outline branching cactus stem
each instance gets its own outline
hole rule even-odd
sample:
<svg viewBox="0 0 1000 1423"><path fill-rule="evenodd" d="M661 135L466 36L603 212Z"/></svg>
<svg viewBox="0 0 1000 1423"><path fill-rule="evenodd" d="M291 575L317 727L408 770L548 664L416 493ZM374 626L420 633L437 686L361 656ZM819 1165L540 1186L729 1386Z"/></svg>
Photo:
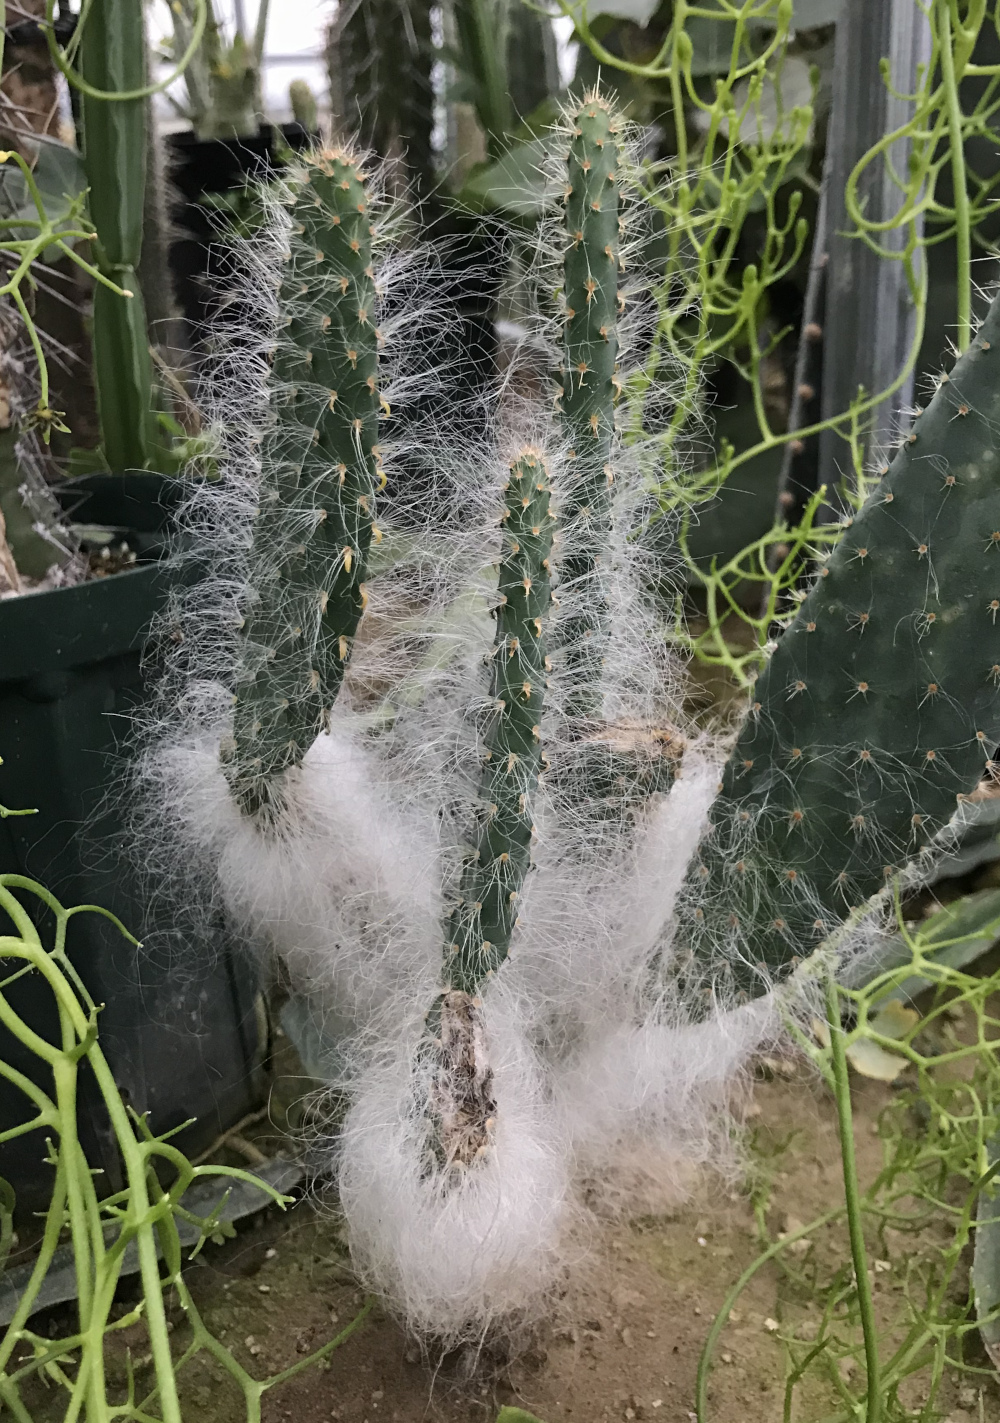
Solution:
<svg viewBox="0 0 1000 1423"><path fill-rule="evenodd" d="M258 513L256 563L267 568L244 624L245 659L235 696L234 744L227 764L231 782L245 813L253 814L274 803L280 774L297 765L325 724L339 690L366 599L364 580L378 489L385 482L379 464L378 430L379 413L377 298L372 260L373 225L368 184L353 153L336 148L305 158L291 212L291 231L278 300L285 323L274 358L271 419L263 450L264 481ZM276 528L293 530L278 558L267 563Z"/></svg>
<svg viewBox="0 0 1000 1423"><path fill-rule="evenodd" d="M608 546L613 475L611 461L614 439L619 347L618 321L622 300L618 286L621 269L619 207L620 124L607 100L595 91L570 113L571 135L564 195L566 239L564 262L565 331L560 403L566 435L570 445L571 475L566 506L567 544L560 575L569 592L588 607L569 620L566 637L568 655L575 670L571 712L584 717L599 717L599 683L607 614L595 575Z"/></svg>

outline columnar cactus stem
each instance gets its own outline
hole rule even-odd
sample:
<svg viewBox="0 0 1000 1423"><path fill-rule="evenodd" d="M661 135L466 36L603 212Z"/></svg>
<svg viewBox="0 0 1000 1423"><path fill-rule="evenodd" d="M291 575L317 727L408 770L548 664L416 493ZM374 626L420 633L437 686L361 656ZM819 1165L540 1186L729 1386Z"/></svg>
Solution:
<svg viewBox="0 0 1000 1423"><path fill-rule="evenodd" d="M806 954L876 892L945 825L985 771L1000 740L1000 510L1000 299L974 341L918 418L881 482L850 525L753 690L751 712L725 771L709 834L691 878L689 940L707 957L727 945L735 987L752 994L799 955Z"/></svg>
<svg viewBox="0 0 1000 1423"><path fill-rule="evenodd" d="M263 569L244 628L245 660L235 697L234 750L228 763L231 780L245 813L253 814L273 798L276 777L300 760L325 723L337 695L365 601L365 566L372 537L375 494L383 481L378 454L379 417L377 299L372 262L373 226L367 182L351 152L337 149L305 158L301 184L291 210L292 229L278 301L285 323L274 359L272 417L263 452L264 487L258 512L256 561ZM285 536L278 558L269 557L274 539Z"/></svg>
<svg viewBox="0 0 1000 1423"><path fill-rule="evenodd" d="M475 842L447 928L448 958L446 969L452 988L471 993L503 964L517 918L517 901L530 858L532 830L532 803L542 759L540 728L546 683L544 620L551 600L549 566L554 518L550 510L550 490L546 466L540 454L528 447L513 461L505 495L504 529L490 689L492 719L486 741L480 790L480 817Z"/></svg>
<svg viewBox="0 0 1000 1423"><path fill-rule="evenodd" d="M566 635L569 657L577 669L571 711L584 716L600 715L598 688L606 614L594 574L607 547L610 518L612 472L610 463L615 429L614 409L617 379L620 252L618 168L619 160L618 121L605 98L593 93L571 113L572 130L564 195L566 238L564 265L565 330L564 357L560 370L562 419L571 448L572 473L564 517L567 527L567 544L561 567L561 579L571 597L574 585L594 584L588 608L570 619Z"/></svg>
<svg viewBox="0 0 1000 1423"><path fill-rule="evenodd" d="M532 802L542 762L540 727L546 683L544 620L551 601L549 567L554 517L550 511L550 490L545 462L535 450L526 447L512 463L506 501L490 691L492 718L484 752L475 840L446 930L445 976L449 985L431 1013L430 1026L436 1038L437 1074L431 1103L434 1153L443 1165L469 1164L488 1147L494 1117L493 1078L479 1011L478 989L506 960L517 919L517 902L530 861L533 826Z"/></svg>

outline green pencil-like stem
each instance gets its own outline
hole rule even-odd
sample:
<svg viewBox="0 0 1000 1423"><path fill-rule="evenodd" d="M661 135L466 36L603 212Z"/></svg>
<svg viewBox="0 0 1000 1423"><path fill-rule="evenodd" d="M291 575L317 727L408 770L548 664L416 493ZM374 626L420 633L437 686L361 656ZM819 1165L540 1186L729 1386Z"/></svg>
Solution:
<svg viewBox="0 0 1000 1423"><path fill-rule="evenodd" d="M263 451L264 483L255 532L254 562L262 570L243 630L245 657L235 696L234 743L226 768L244 811L252 815L274 800L280 774L297 765L323 728L338 694L366 598L364 581L377 491L383 481L378 450L379 417L377 299L372 261L373 224L367 182L352 152L337 149L306 158L291 213L292 229L278 300L285 324L273 363L272 420ZM282 539L281 555L269 561L269 548Z"/></svg>
<svg viewBox="0 0 1000 1423"><path fill-rule="evenodd" d="M836 983L832 975L827 979L826 992L827 1017L831 1038L831 1058L841 1151L845 1202L866 1358L867 1388L865 1423L881 1423L881 1395L878 1335L868 1269L856 1159L849 1077L839 999Z"/></svg>

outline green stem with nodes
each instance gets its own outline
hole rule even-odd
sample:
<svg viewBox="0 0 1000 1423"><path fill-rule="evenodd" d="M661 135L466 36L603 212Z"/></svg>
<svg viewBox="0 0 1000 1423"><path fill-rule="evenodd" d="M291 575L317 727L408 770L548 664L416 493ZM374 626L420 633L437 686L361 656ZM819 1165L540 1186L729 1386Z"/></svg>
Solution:
<svg viewBox="0 0 1000 1423"><path fill-rule="evenodd" d="M840 1138L844 1195L864 1343L867 1373L867 1397L865 1423L880 1423L882 1402L878 1338L864 1236L860 1191L857 1170L849 1079L837 984L831 972L826 983L827 1018L831 1040L831 1064Z"/></svg>
<svg viewBox="0 0 1000 1423"><path fill-rule="evenodd" d="M760 1270L796 1242L808 1238L818 1230L842 1217L845 1212L843 1207L837 1207L807 1224L786 1234L758 1256L743 1272L729 1291L721 1307L713 1320L700 1354L697 1368L695 1404L698 1423L708 1423L708 1388L714 1353L723 1331L739 1298Z"/></svg>
<svg viewBox="0 0 1000 1423"><path fill-rule="evenodd" d="M53 246L103 287L121 298L127 298L129 293L77 253L71 243L92 241L95 235L93 227L81 219L74 207L70 215L78 220L76 226L54 225L48 217L31 168L19 153L0 150L0 164L13 161L20 170L37 214L37 218L21 218L0 222L0 251L16 258L16 266L6 282L0 285L0 297L10 297L23 321L37 364L40 391L38 405L32 417L41 430L43 439L48 443L52 428L65 431L58 412L50 409L48 368L38 332L21 290L23 283L32 284L32 266ZM3 232L24 229L38 230L28 239L6 239Z"/></svg>

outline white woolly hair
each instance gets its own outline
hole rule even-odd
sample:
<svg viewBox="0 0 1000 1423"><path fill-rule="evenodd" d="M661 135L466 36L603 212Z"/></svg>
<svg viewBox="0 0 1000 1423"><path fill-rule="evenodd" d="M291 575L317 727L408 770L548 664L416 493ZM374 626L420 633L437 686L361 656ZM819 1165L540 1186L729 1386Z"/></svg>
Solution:
<svg viewBox="0 0 1000 1423"><path fill-rule="evenodd" d="M562 1124L540 1060L524 1034L521 1010L515 998L500 981L484 1000L484 1027L488 1038L497 1111L495 1133L487 1155L462 1172L441 1172L428 1157L426 1106L435 1067L419 1057L426 1030L422 1014L393 1015L361 1074L340 1138L338 1184L341 1204L349 1226L353 1259L363 1284L385 1296L413 1329L447 1348L469 1340L480 1341L497 1326L506 1332L517 1322L534 1322L558 1275L576 1214Z"/></svg>
<svg viewBox="0 0 1000 1423"><path fill-rule="evenodd" d="M442 975L443 927L476 820L483 729L490 715L489 674L504 486L510 461L528 443L544 454L557 514L574 478L563 434L531 363L540 349L554 369L562 330L561 312L538 303L530 335L491 400L458 400L452 376L433 365L438 338L454 320L430 256L413 241L393 247L394 218L379 214L383 394L392 410L381 444L389 486L376 515L384 540L372 550L367 610L330 726L286 780L285 818L266 830L240 816L218 760L230 728L242 613L262 570L250 533L268 479L268 352L279 338L275 289L289 222L279 194L262 234L240 247L246 286L257 304L253 320L223 333L203 396L217 432L218 477L196 482L182 515L181 548L203 574L181 592L161 627L165 669L138 763L136 841L141 857L205 931L221 906L262 960L277 955L331 1080L350 1102L333 1158L358 1271L420 1335L453 1344L537 1315L557 1279L579 1216L580 1185L647 1141L671 1161L722 1162L726 1157L728 1092L750 1054L775 1031L770 1006L727 1015L721 1002L705 1024L692 1024L672 987L674 907L716 791L723 749L687 724L682 709L685 679L648 590L672 576L637 535L650 508L647 489L664 476L653 440L615 446L611 549L591 579L559 585L559 567L585 534L580 520L563 527L552 558L557 597L545 634L558 650L563 628L597 597L610 609L601 691L608 738L600 749L575 739L567 712L575 675L564 654L554 650L540 737L550 765L535 795L535 843L510 960L482 992L481 1012L497 1106L495 1136L482 1158L460 1173L430 1169L426 1151L432 1072L420 1050ZM670 794L579 795L580 771L610 746L684 758ZM634 323L623 328L623 381L644 343L643 274L636 255L629 284ZM551 284L561 241L554 221L545 220L531 276L536 293ZM292 534L269 524L265 560ZM625 195L625 241L641 212ZM664 378L664 401L681 398Z"/></svg>

